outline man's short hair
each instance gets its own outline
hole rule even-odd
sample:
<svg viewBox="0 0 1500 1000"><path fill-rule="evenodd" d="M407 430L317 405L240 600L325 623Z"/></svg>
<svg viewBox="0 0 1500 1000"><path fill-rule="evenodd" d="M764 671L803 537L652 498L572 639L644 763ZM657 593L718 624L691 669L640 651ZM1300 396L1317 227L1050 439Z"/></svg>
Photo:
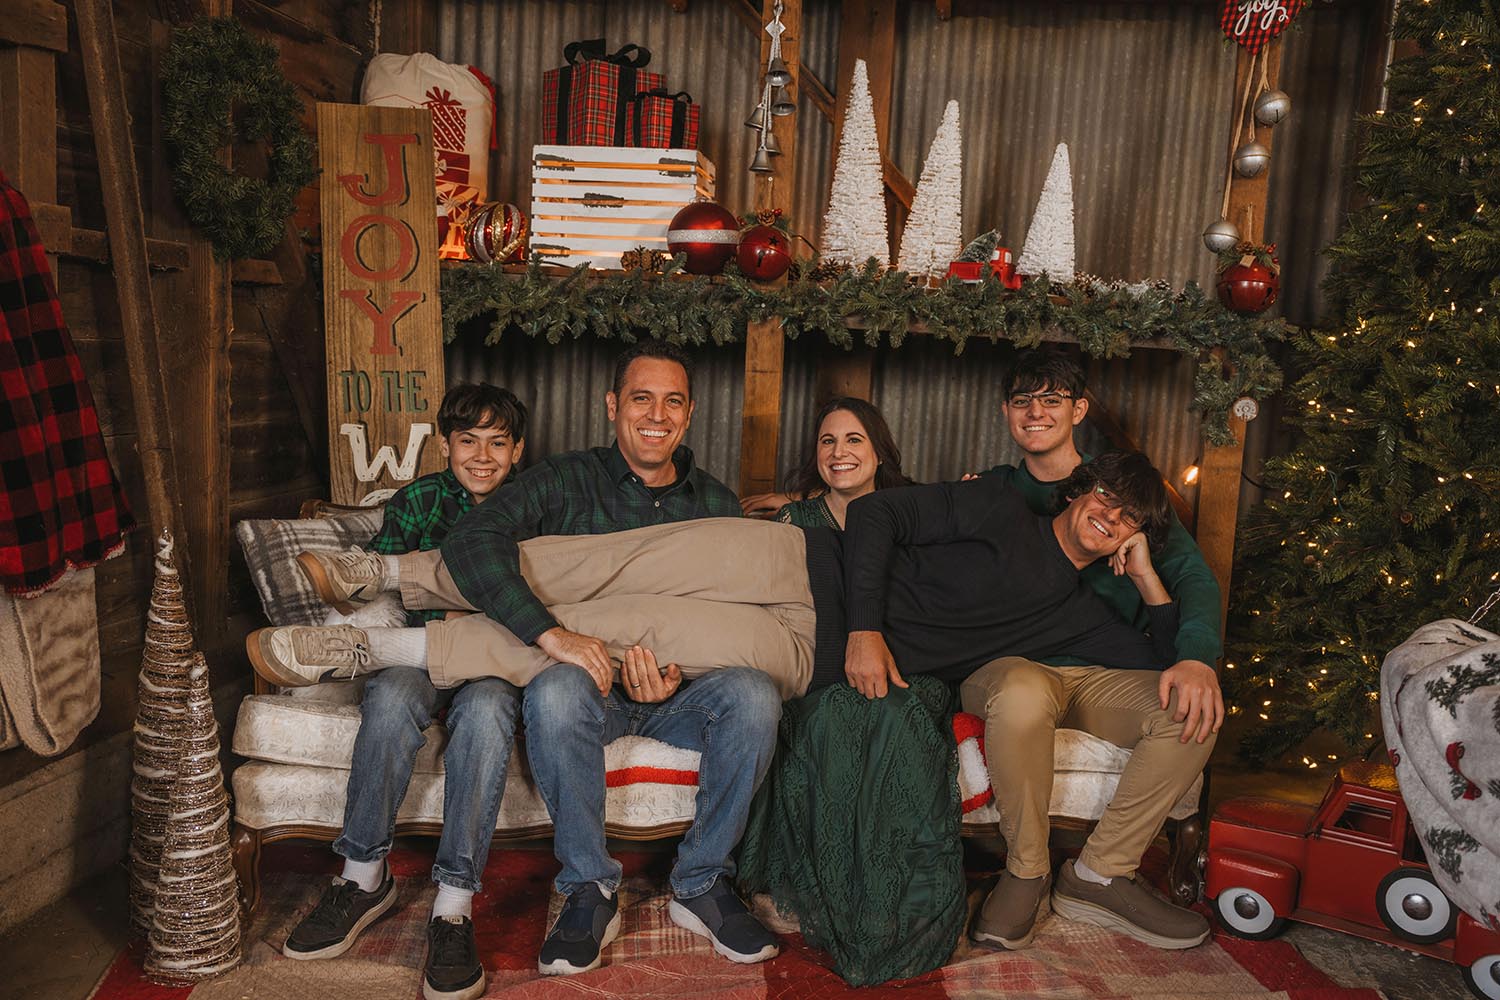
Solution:
<svg viewBox="0 0 1500 1000"><path fill-rule="evenodd" d="M1059 351L1042 349L1027 349L1019 352L1007 374L1003 387L1004 397L1008 400L1014 393L1033 393L1049 390L1065 393L1075 399L1082 398L1086 390L1086 377L1080 365L1069 356Z"/></svg>
<svg viewBox="0 0 1500 1000"><path fill-rule="evenodd" d="M617 397L623 392L626 373L630 365L637 359L646 358L660 359L677 363L684 368L687 378L689 400L692 396L691 387L693 372L693 364L691 358L683 348L663 340L652 338L640 340L630 346L616 358L613 377L612 390Z"/></svg>
<svg viewBox="0 0 1500 1000"><path fill-rule="evenodd" d="M505 430L515 442L525 438L528 419L528 409L512 391L486 383L461 383L450 388L444 396L437 417L439 433L445 439L452 433L473 428L497 428Z"/></svg>
<svg viewBox="0 0 1500 1000"><path fill-rule="evenodd" d="M1173 517L1163 478L1145 455L1137 451L1110 451L1079 466L1056 490L1059 509L1100 487L1112 494L1120 506L1138 516L1151 550L1158 551L1165 545Z"/></svg>

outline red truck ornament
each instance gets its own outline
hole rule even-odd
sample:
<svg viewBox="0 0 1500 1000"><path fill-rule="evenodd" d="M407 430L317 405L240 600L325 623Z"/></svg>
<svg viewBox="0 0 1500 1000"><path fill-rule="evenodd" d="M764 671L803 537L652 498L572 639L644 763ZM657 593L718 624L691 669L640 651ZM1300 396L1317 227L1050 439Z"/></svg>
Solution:
<svg viewBox="0 0 1500 1000"><path fill-rule="evenodd" d="M1262 941L1278 935L1287 919L1319 926L1460 964L1468 989L1485 1000L1500 1000L1500 928L1487 927L1459 910L1436 885L1400 793L1394 769L1385 764L1358 763L1343 765L1319 806L1258 797L1237 798L1221 804L1210 821L1206 888L1219 921L1236 936Z"/></svg>

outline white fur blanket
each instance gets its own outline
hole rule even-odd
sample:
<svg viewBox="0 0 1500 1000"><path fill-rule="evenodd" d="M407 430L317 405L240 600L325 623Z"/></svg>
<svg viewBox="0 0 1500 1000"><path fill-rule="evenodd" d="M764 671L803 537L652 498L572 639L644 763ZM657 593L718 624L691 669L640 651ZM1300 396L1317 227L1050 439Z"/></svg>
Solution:
<svg viewBox="0 0 1500 1000"><path fill-rule="evenodd" d="M1381 674L1382 722L1403 796L1432 867L1435 880L1454 903L1479 922L1500 929L1500 636L1459 620L1446 619L1423 626L1384 659Z"/></svg>

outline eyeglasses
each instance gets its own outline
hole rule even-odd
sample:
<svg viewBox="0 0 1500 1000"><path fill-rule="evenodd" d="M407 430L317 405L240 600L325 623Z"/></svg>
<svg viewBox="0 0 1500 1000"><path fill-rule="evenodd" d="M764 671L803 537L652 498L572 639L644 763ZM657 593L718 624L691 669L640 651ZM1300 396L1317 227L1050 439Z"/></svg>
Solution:
<svg viewBox="0 0 1500 1000"><path fill-rule="evenodd" d="M1054 392L1037 394L1031 393L1015 393L1008 398L1009 407L1016 409L1027 409L1035 399L1046 409L1054 409L1062 405L1064 401L1071 400L1073 396Z"/></svg>
<svg viewBox="0 0 1500 1000"><path fill-rule="evenodd" d="M1131 530L1136 531L1142 530L1146 522L1146 514L1135 507L1123 505L1121 500L1103 485L1097 485L1093 491L1100 501L1107 509L1119 509L1121 523Z"/></svg>

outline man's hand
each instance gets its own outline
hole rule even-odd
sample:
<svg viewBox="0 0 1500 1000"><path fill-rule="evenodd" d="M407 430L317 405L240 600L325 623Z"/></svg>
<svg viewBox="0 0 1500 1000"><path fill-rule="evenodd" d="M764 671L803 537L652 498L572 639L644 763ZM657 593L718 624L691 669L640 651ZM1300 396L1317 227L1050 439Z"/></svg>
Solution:
<svg viewBox="0 0 1500 1000"><path fill-rule="evenodd" d="M1133 579L1156 574L1150 557L1149 546L1145 534L1138 531L1125 539L1108 561L1115 575L1129 575Z"/></svg>
<svg viewBox="0 0 1500 1000"><path fill-rule="evenodd" d="M876 630L850 632L846 646L846 676L851 686L868 698L884 698L888 692L888 685L904 688L909 686L901 676L883 635Z"/></svg>
<svg viewBox="0 0 1500 1000"><path fill-rule="evenodd" d="M790 496L780 493L761 493L744 497L740 501L742 513L747 517L768 518L774 516L779 509L792 501Z"/></svg>
<svg viewBox="0 0 1500 1000"><path fill-rule="evenodd" d="M542 633L536 640L536 646L555 661L579 665L592 676L601 694L607 696L613 682L613 665L603 642L597 638L569 631L559 626Z"/></svg>
<svg viewBox="0 0 1500 1000"><path fill-rule="evenodd" d="M1162 672L1159 685L1160 706L1164 709L1168 706L1172 689L1177 689L1177 709L1173 717L1175 721L1185 722L1179 741L1185 743L1196 736L1197 743L1204 743L1210 734L1218 733L1225 716L1225 709L1217 674L1208 664L1194 660L1181 660L1170 668Z"/></svg>
<svg viewBox="0 0 1500 1000"><path fill-rule="evenodd" d="M653 652L638 645L626 651L620 674L621 683L627 696L634 701L642 703L661 703L676 693L682 682L682 675L677 664L669 664L664 671L660 670Z"/></svg>

